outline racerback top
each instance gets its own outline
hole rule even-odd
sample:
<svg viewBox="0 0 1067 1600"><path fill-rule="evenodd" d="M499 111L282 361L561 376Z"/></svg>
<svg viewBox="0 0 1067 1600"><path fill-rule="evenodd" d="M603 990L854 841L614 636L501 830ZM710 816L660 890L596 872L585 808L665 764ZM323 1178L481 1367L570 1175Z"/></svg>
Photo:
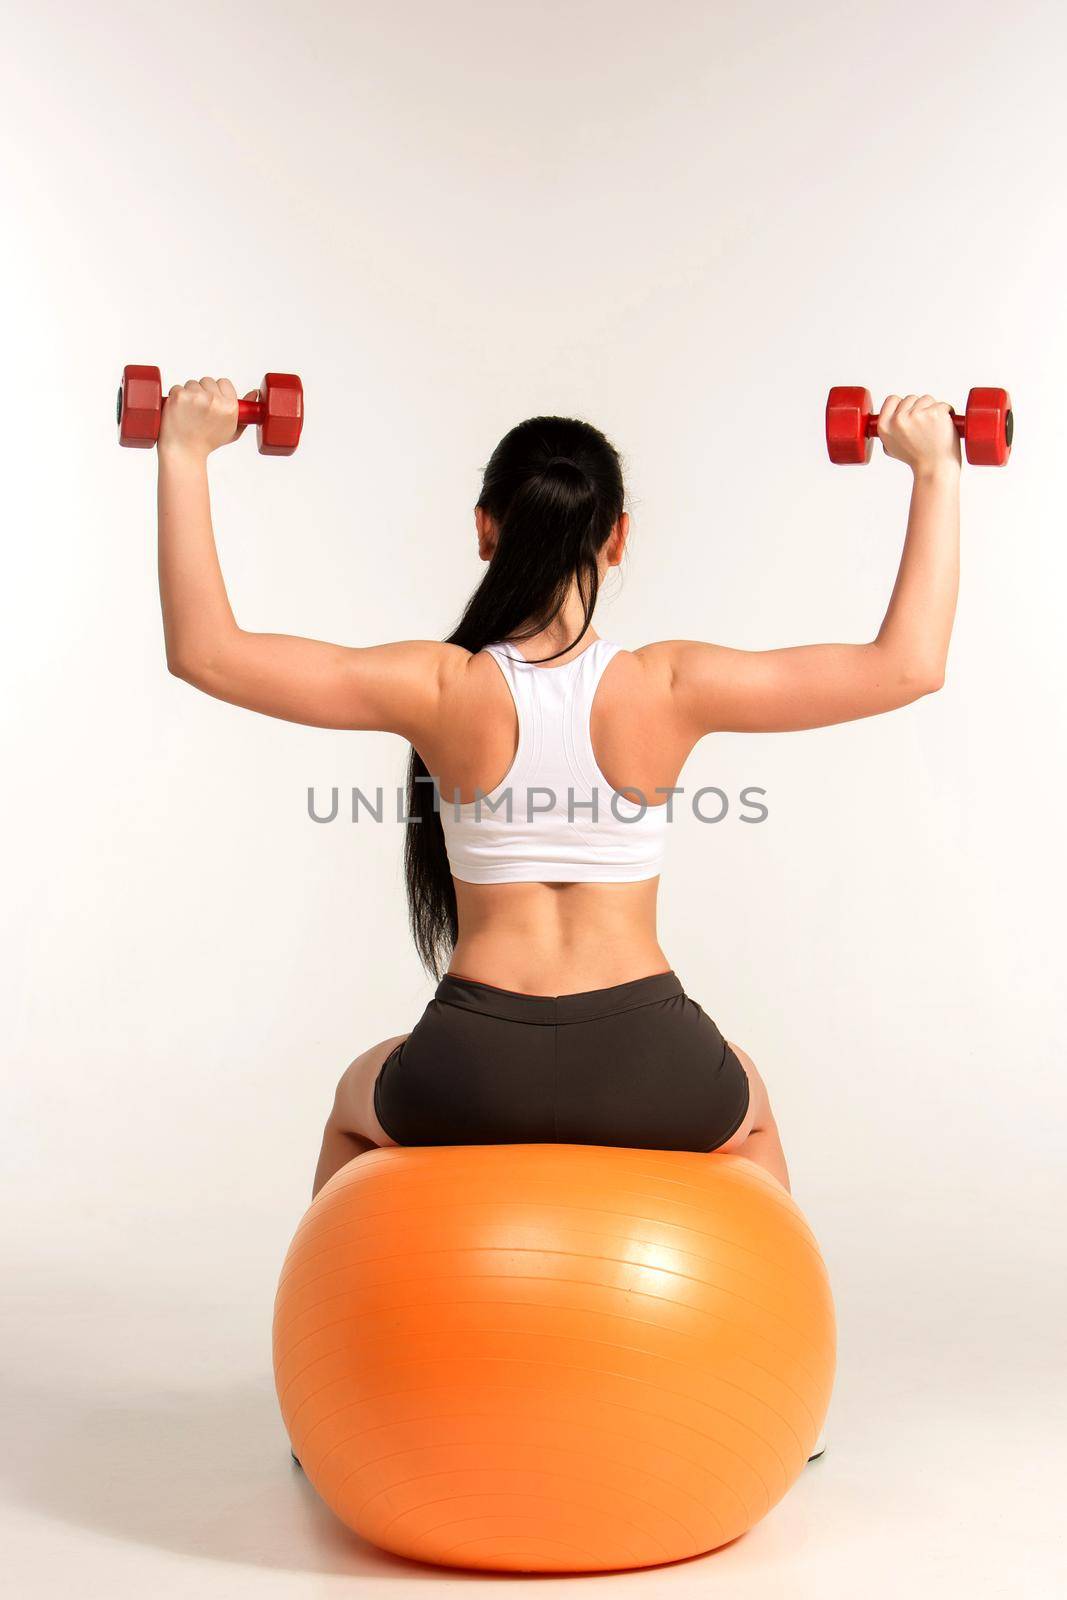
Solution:
<svg viewBox="0 0 1067 1600"><path fill-rule="evenodd" d="M514 701L518 725L517 749L510 770L492 791L460 806L442 792L440 813L452 874L462 881L486 884L512 882L624 882L644 880L660 874L666 843L667 807L658 794L647 795L643 804L616 793L597 765L590 738L590 716L596 689L607 666L622 646L599 638L568 663L550 668L528 663L509 642L486 647L502 672Z"/></svg>

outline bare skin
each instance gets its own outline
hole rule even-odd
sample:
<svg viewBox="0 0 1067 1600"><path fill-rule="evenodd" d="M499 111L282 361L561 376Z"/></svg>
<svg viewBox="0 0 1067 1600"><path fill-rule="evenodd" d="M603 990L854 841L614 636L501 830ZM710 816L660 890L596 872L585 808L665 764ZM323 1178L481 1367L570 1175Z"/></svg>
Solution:
<svg viewBox="0 0 1067 1600"><path fill-rule="evenodd" d="M912 491L902 559L882 624L873 640L748 652L687 640L664 641L615 656L604 674L592 710L591 733L597 762L614 789L637 790L650 801L676 784L695 743L716 731L767 733L818 727L888 712L942 687L959 587L959 444L948 405L928 396L888 397L879 414L879 436L887 453L911 469ZM241 629L231 609L216 551L208 491L207 457L237 436L237 393L228 381L205 378L171 390L159 441L159 574L168 666L172 672L208 694L260 713L316 726L393 732L413 744L447 796L490 792L508 772L518 742L515 711L503 677L490 658L432 640L354 647ZM671 969L655 926L658 879L632 884L456 884L460 931L450 970L501 988L548 996L610 986ZM325 1133L314 1189L366 1148L391 1143L373 1114L373 1080L399 1036L364 1053L342 1075ZM726 1147L755 1160L788 1188L786 1164L763 1080L744 1051L737 1050L750 1079L751 1102L746 1122ZM578 637L580 600L573 592L553 626L520 646L530 660L552 655ZM630 519L623 513L600 553L601 576L623 559ZM481 559L491 560L497 543L493 521L478 507L475 516ZM598 637L591 630L548 671L565 663Z"/></svg>

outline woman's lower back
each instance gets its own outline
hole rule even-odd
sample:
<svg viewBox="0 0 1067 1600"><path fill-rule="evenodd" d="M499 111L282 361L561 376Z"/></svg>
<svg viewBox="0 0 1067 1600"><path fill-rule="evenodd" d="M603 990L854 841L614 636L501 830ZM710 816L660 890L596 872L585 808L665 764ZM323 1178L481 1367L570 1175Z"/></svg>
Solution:
<svg viewBox="0 0 1067 1600"><path fill-rule="evenodd" d="M657 878L631 883L609 884L570 883L564 884L530 883L479 885L455 881L460 932L448 970L477 982L532 995L562 995L606 988L671 970L659 943L656 928Z"/></svg>

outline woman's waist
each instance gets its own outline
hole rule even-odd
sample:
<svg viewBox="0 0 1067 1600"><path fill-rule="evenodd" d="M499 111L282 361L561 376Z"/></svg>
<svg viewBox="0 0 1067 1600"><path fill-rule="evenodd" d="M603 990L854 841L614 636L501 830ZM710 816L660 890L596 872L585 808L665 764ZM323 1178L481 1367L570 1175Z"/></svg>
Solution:
<svg viewBox="0 0 1067 1600"><path fill-rule="evenodd" d="M610 987L671 970L657 937L654 886L642 885L578 886L518 885L483 887L461 886L458 891L459 933L449 969L475 981L529 994L556 995Z"/></svg>
<svg viewBox="0 0 1067 1600"><path fill-rule="evenodd" d="M458 1008L512 1021L558 1025L608 1018L622 1012L680 1000L690 1005L678 977L670 968L636 978L591 989L567 990L551 994L508 989L471 978L453 967L439 981L434 999L435 1005Z"/></svg>

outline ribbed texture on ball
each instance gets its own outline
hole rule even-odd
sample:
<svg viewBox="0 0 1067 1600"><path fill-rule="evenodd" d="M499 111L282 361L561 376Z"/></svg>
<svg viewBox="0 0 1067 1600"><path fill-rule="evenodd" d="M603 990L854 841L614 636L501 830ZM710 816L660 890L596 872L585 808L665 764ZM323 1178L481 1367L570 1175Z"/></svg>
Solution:
<svg viewBox="0 0 1067 1600"><path fill-rule="evenodd" d="M689 1557L727 1542L748 1529L781 1498L806 1463L828 1405L834 1370L834 1319L827 1275L813 1235L791 1197L756 1165L740 1157L569 1145L386 1148L358 1157L323 1188L297 1230L284 1265L274 1313L274 1359L278 1396L294 1450L315 1489L343 1521L371 1542L404 1556L451 1566L518 1571L586 1571L641 1567Z"/></svg>

